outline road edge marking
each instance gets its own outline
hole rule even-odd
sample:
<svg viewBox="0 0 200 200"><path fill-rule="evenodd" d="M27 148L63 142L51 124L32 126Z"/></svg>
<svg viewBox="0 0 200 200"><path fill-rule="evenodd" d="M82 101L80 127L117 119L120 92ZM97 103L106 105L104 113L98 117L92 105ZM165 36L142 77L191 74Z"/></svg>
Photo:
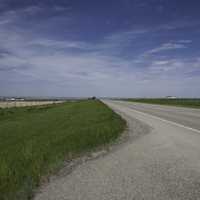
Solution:
<svg viewBox="0 0 200 200"><path fill-rule="evenodd" d="M152 117L152 118L157 119L166 123L175 125L180 127L183 128L190 130L194 132L200 133L200 130L186 126L172 121L161 118L154 115L153 115L143 112L136 110L133 108L128 107L128 109L133 110L133 111L138 113L141 114Z"/></svg>

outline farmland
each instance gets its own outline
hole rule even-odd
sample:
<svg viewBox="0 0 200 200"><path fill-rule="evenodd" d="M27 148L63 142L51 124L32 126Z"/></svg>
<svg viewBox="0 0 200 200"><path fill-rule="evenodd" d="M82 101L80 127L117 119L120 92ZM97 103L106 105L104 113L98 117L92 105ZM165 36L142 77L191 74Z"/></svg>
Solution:
<svg viewBox="0 0 200 200"><path fill-rule="evenodd" d="M64 102L62 101L51 101L47 100L45 101L0 101L0 108L4 108L19 107L34 106L42 105L55 104Z"/></svg>
<svg viewBox="0 0 200 200"><path fill-rule="evenodd" d="M122 99L125 100L134 102L143 103L155 104L164 105L177 106L193 108L200 108L200 99L195 98L191 99L193 98L188 99L190 98L179 98L175 99L159 98L129 98L127 99Z"/></svg>
<svg viewBox="0 0 200 200"><path fill-rule="evenodd" d="M8 108L0 109L0 200L13 200L18 199L22 200L29 199L32 195L33 189L39 185L42 177L47 176L61 166L64 160L69 160L78 156L80 153L89 151L95 148L95 147L104 145L116 139L124 129L125 125L125 121L118 115L101 102L97 100L81 100L83 101L67 102L55 105L45 105L28 107L14 108Z"/></svg>

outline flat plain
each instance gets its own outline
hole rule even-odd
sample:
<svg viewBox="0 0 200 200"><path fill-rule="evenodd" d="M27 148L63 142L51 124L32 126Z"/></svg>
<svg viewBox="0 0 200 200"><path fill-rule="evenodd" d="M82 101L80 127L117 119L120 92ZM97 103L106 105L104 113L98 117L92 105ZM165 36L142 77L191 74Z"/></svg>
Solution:
<svg viewBox="0 0 200 200"><path fill-rule="evenodd" d="M46 105L27 107L0 109L0 200L26 200L31 198L33 191L39 184L42 178L47 176L61 167L62 167L63 161L67 161L77 157L80 154L90 151L98 146L104 145L116 139L121 133L125 126L125 122L122 118L101 102L97 100L82 100L84 101L68 102L55 105Z"/></svg>
<svg viewBox="0 0 200 200"><path fill-rule="evenodd" d="M59 103L63 103L63 101L0 101L0 108L4 108L19 107L34 106L42 105L55 104Z"/></svg>
<svg viewBox="0 0 200 200"><path fill-rule="evenodd" d="M196 108L200 108L200 99L198 98L173 98L175 99L167 98L129 98L124 100L133 102L144 103L152 104L165 105L174 106L183 107Z"/></svg>

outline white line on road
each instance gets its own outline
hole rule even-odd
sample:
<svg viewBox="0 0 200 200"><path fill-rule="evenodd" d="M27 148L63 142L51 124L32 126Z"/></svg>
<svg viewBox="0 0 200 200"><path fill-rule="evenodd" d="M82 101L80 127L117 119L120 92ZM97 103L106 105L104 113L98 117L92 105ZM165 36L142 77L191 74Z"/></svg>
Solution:
<svg viewBox="0 0 200 200"><path fill-rule="evenodd" d="M186 126L183 125L175 122L164 119L153 115L149 114L136 110L132 108L128 108L134 110L134 112L136 112L144 115L149 116L155 119L157 119L161 121L166 122L166 123L175 125L180 127L183 128L190 130L195 132L200 133L200 130L196 129Z"/></svg>

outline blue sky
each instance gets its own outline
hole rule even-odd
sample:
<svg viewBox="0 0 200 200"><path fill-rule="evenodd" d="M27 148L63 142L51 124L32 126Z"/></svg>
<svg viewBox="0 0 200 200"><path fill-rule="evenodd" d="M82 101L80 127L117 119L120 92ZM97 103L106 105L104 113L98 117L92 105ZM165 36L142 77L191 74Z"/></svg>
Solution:
<svg viewBox="0 0 200 200"><path fill-rule="evenodd" d="M182 97L200 97L200 2L195 0L100 0L19 0L1 0L0 9L0 96L6 95L13 96L17 95L30 96L66 96L70 97L89 96L144 97L160 97L171 95Z"/></svg>

